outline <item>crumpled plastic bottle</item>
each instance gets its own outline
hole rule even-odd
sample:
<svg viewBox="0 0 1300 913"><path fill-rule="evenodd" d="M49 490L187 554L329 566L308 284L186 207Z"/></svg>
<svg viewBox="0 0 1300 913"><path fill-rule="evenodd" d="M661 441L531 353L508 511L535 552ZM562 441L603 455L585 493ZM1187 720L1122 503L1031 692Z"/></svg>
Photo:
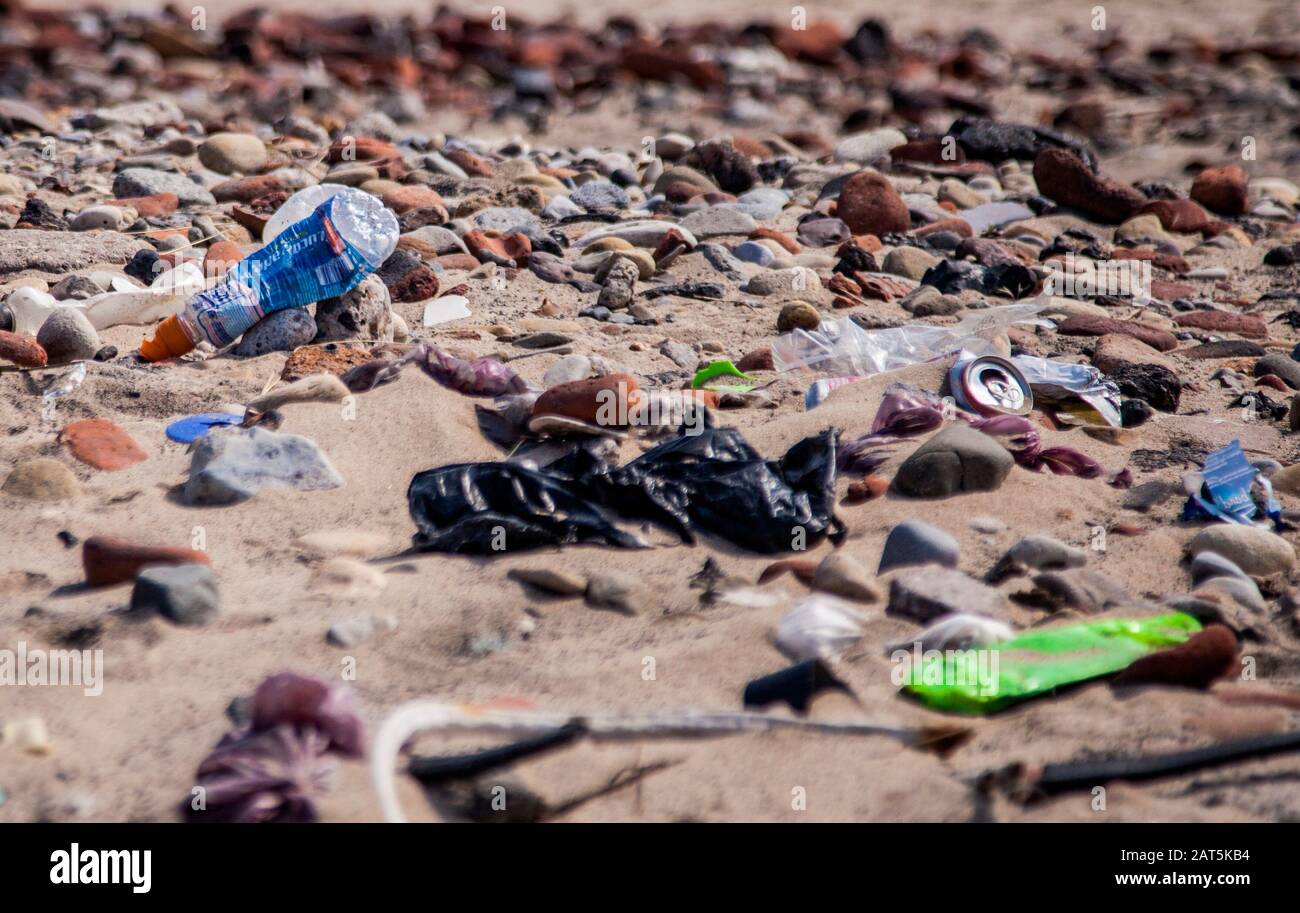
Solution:
<svg viewBox="0 0 1300 913"><path fill-rule="evenodd" d="M378 268L394 250L400 231L395 215L374 196L354 188L344 188L330 195L306 216L279 232L269 244L235 264L216 287L191 296L180 313L167 318L158 327L153 338L142 343L139 351L147 360L156 361L185 354L204 340L218 348L227 347L267 314L345 294ZM302 210L301 191L282 205L295 204L289 215Z"/></svg>

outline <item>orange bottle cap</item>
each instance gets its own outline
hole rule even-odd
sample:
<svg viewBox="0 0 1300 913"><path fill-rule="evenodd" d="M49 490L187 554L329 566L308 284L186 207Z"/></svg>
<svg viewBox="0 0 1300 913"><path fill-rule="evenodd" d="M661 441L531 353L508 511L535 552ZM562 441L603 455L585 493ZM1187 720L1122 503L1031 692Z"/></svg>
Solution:
<svg viewBox="0 0 1300 913"><path fill-rule="evenodd" d="M191 351L196 346L177 316L173 315L162 321L155 329L154 338L141 341L140 354L149 361L160 361L179 356Z"/></svg>

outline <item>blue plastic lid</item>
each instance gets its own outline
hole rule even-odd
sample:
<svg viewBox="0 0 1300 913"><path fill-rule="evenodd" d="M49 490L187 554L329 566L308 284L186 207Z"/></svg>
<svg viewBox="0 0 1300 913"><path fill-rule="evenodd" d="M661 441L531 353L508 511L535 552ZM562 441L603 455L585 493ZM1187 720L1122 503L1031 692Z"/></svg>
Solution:
<svg viewBox="0 0 1300 913"><path fill-rule="evenodd" d="M242 416L224 412L213 412L193 415L170 423L166 430L167 438L182 443L189 443L204 436L213 428L242 422Z"/></svg>

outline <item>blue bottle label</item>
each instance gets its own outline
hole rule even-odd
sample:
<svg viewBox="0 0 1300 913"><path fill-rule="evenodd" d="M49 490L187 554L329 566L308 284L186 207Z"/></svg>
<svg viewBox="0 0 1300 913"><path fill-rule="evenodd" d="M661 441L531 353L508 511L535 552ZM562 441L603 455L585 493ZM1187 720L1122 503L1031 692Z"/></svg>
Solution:
<svg viewBox="0 0 1300 913"><path fill-rule="evenodd" d="M288 308L303 307L317 301L342 295L360 283L374 268L358 250L339 233L329 215L334 199L329 199L307 217L285 229L270 243L233 266L219 285L196 296L191 305L200 329L212 344L220 348L232 343L254 324L268 314Z"/></svg>

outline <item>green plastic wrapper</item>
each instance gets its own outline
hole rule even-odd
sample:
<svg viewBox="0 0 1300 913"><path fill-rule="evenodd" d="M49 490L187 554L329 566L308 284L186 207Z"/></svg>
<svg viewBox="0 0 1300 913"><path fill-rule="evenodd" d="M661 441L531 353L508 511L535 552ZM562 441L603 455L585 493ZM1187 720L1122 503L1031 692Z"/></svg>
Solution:
<svg viewBox="0 0 1300 913"><path fill-rule="evenodd" d="M692 382L692 389L701 389L710 381L723 376L736 377L746 381L752 380L750 376L739 370L731 361L723 359L712 362L700 369L694 376ZM716 385L715 389L739 392L749 392L754 386L751 382L746 384Z"/></svg>
<svg viewBox="0 0 1300 913"><path fill-rule="evenodd" d="M989 713L1061 687L1117 672L1147 654L1183 643L1202 627L1191 615L1177 612L1138 619L1109 618L1060 627L1028 631L1010 640L976 649L948 651L912 651L902 686L928 706L939 710L971 714Z"/></svg>

